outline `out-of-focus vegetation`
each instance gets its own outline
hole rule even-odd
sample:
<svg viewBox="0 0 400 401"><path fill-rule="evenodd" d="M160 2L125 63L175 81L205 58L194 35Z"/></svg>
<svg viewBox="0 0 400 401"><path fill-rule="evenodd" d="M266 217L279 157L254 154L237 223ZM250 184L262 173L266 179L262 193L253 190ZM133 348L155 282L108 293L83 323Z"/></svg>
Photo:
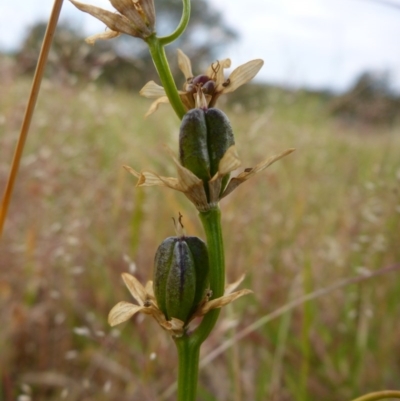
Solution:
<svg viewBox="0 0 400 401"><path fill-rule="evenodd" d="M84 36L79 29L68 24L61 24L57 29L46 70L47 78L73 86L89 82L129 91L137 91L149 80L158 80L148 49L143 42L136 40L132 47L132 38L123 35L117 39L106 41L98 40L94 46L87 45L84 41ZM306 95L314 95L326 105L326 112L345 124L360 124L367 126L396 124L400 117L400 94L392 91L388 74L366 72L361 75L347 93L338 96L328 92L314 92L306 91ZM217 13L203 1L194 3L194 10L192 19L184 39L180 39L168 48L173 72L179 85L184 83L184 78L177 65L175 51L179 46L191 58L195 74L204 71L209 64L218 58L218 51L222 46L226 46L237 38L235 31L225 25L221 14ZM31 76L34 71L46 27L46 23L38 23L28 31L20 49L10 56L16 59L15 68L17 74ZM265 96L266 84L252 84L244 86L240 92L233 93L226 101L229 106L261 111L270 105L270 98ZM172 21L168 26L161 27L163 31L170 32L179 21L181 9L180 3L171 0L161 4L157 9L161 21ZM168 18L162 18L164 14L168 14Z"/></svg>
<svg viewBox="0 0 400 401"><path fill-rule="evenodd" d="M158 81L146 43L134 38L123 35L116 39L105 41L97 41L94 46L87 45L84 41L84 35L77 26L66 23L58 25L51 50L47 67L47 76L57 80L70 83L93 81L97 83L112 85L126 90L139 89L148 81L152 79ZM168 47L167 51L171 56L171 64L177 77L183 78L177 67L176 49L181 48L191 59L200 72L208 66L211 60L215 60L222 46L227 46L238 37L236 32L226 25L221 14L214 9L204 0L198 0L192 4L191 22L186 30L184 35ZM16 53L18 71L23 74L32 74L34 70L46 28L47 23L38 23L29 29L21 47ZM181 17L182 6L180 1L168 0L156 4L158 25L157 29L160 34L169 34L176 28Z"/></svg>
<svg viewBox="0 0 400 401"><path fill-rule="evenodd" d="M336 98L331 102L330 109L332 114L339 117L343 120L350 123L359 122L367 124L390 124L400 120L400 95L394 93L391 89L388 75L382 74L363 73L358 79L354 86L345 94Z"/></svg>
<svg viewBox="0 0 400 401"><path fill-rule="evenodd" d="M151 103L123 90L78 81L73 85L54 79L44 81L0 248L0 322L1 399L11 401L24 394L34 400L95 400L99 401L158 400L175 378L175 346L151 319L139 316L126 324L111 330L106 321L108 312L117 301L132 301L119 276L124 271L132 271L143 283L151 277L154 252L164 237L175 234L171 218L182 212L187 233L204 237L193 208L180 193L160 188L135 189L135 180L121 166L125 164L174 176L176 171L162 144L166 144L177 151L178 121L166 105L146 120L142 117ZM298 296L329 285L344 278L365 274L400 262L399 232L400 222L400 124L345 124L328 113L330 100L313 93L265 89L254 99L245 87L223 109L230 115L244 169L285 148L295 147L297 151L248 182L222 202L228 282L247 272L245 286L255 292L223 311L218 327L203 346L203 356L246 326ZM200 374L199 401L219 400L337 401L382 388L399 388L400 367L399 273L394 273L342 289L304 305L259 329L228 350ZM0 188L4 188L30 84L27 79L15 76L15 62L3 58L0 64Z"/></svg>

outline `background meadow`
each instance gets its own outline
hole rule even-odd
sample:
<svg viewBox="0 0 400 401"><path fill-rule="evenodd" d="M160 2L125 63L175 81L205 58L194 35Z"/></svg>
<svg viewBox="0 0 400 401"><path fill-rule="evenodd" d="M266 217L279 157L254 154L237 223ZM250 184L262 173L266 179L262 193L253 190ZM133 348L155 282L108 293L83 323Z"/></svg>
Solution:
<svg viewBox="0 0 400 401"><path fill-rule="evenodd" d="M147 119L143 117L150 103L130 92L104 85L47 79L43 84L0 248L0 289L1 311L0 350L1 398L5 400L173 400L172 392L166 392L175 379L175 349L169 337L149 318L141 316L111 330L106 321L110 308L120 300L132 301L119 275L130 270L143 282L151 278L154 253L161 240L175 233L171 218L182 212L187 233L205 238L195 212L183 195L163 188L135 188L135 179L122 168L124 164L175 176L175 168L163 145L167 145L177 152L179 122L166 105ZM376 123L334 116L332 99L323 94L264 87L245 88L228 102L219 104L231 119L243 167L251 167L268 156L293 146L298 150L243 185L222 203L228 281L234 281L242 272L248 273L243 287L255 291L223 311L218 326L202 348L203 357L255 321L297 298L346 278L363 276L400 263L400 120ZM305 303L254 331L213 360L200 374L199 401L225 400L326 401L346 400L366 392L400 387L399 271L395 271L328 293L318 299ZM0 80L0 184L4 188L31 81L15 74L15 65L9 57L2 57Z"/></svg>

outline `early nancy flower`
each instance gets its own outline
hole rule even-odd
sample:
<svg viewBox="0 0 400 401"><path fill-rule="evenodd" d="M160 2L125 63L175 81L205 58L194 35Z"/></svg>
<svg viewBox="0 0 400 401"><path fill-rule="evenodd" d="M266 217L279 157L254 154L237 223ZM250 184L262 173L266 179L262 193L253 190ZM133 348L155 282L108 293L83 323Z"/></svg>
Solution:
<svg viewBox="0 0 400 401"><path fill-rule="evenodd" d="M173 317L168 321L162 311L158 308L153 289L153 282L149 281L145 287L133 276L127 273L123 273L122 277L131 294L139 304L137 305L122 301L113 307L108 316L108 321L111 326L115 326L128 320L137 313L140 312L153 316L158 323L173 336L178 337L183 336L185 323L183 321ZM247 294L252 293L252 290L244 289L233 292L244 279L244 275L235 282L226 286L224 294L222 297L210 300L211 293L207 294L196 310L195 310L190 319L191 320L197 317L202 317L211 310L220 308Z"/></svg>
<svg viewBox="0 0 400 401"><path fill-rule="evenodd" d="M220 95L232 92L239 87L253 79L263 65L263 60L259 59L250 61L234 69L227 79L225 78L224 69L231 67L231 59L226 59L214 62L208 68L205 74L194 76L192 72L192 68L190 60L182 51L178 49L178 64L186 79L183 89L179 94L186 110L189 110L199 106L196 102L198 92L201 91L204 95L206 99L208 107L214 107ZM144 86L140 92L142 96L155 99L145 116L155 112L160 104L169 102L163 87L157 85L154 81L150 81Z"/></svg>
<svg viewBox="0 0 400 401"><path fill-rule="evenodd" d="M139 38L146 39L154 33L155 19L155 12L153 0L109 0L118 13L114 13L91 5L78 2L74 0L69 0L80 10L90 14L104 23L110 30L90 37L85 40L92 45L98 39L110 39L118 36L122 33Z"/></svg>
<svg viewBox="0 0 400 401"><path fill-rule="evenodd" d="M140 312L150 315L160 324L160 326L174 335L181 335L183 331L184 322L178 319L173 318L168 321L157 305L154 294L152 281L148 281L145 287L133 276L127 273L123 273L122 278L131 294L134 297L138 304L136 305L123 301L114 306L110 312L108 317L108 321L111 326L115 326L128 320L137 313Z"/></svg>
<svg viewBox="0 0 400 401"><path fill-rule="evenodd" d="M188 169L184 167L170 151L172 157L177 169L178 178L165 177L153 172L145 170L140 173L128 166L123 166L126 170L138 178L137 186L164 186L184 193L192 202L199 211L204 212L213 208L218 204L219 200L225 197L229 194L241 184L246 181L259 172L264 170L276 161L293 152L295 149L291 148L277 155L271 156L255 166L251 168L247 168L237 176L230 179L225 188L221 191L224 177L231 172L240 167L241 163L234 144L226 152L219 163L217 172L208 182L208 194L206 193L203 180L199 178Z"/></svg>

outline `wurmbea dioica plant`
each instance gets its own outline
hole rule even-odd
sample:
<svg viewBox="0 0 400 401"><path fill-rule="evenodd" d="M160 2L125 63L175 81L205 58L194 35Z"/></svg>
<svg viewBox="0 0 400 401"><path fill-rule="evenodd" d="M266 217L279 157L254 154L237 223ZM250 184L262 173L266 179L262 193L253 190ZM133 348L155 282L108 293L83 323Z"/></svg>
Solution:
<svg viewBox="0 0 400 401"><path fill-rule="evenodd" d="M181 121L179 148L179 159L170 151L177 170L177 178L165 177L149 171L138 172L128 166L124 167L138 178L138 186L161 185L183 192L196 207L205 230L207 246L200 238L185 235L181 215L176 225L177 236L164 239L155 254L154 281L150 281L144 286L134 277L126 273L121 276L137 303L120 302L109 313L109 322L113 326L126 321L139 312L150 315L171 335L177 347L179 363L178 384L178 401L195 401L200 347L218 320L219 308L252 291L243 289L234 292L245 276L240 277L235 283L225 286L224 257L219 200L228 195L239 185L287 154L291 153L293 148L271 157L231 178L230 173L239 167L241 163L236 150L233 132L228 117L220 110L215 108L218 97L222 94L231 92L254 77L263 64L262 60L253 60L237 68L225 79L224 69L230 66L230 59L214 62L203 75L193 76L190 60L178 50L179 65L186 79L183 91L178 91L172 78L163 47L180 36L188 23L190 11L190 0L183 0L183 15L179 26L171 35L159 38L154 31L155 15L153 0L110 0L119 13L114 13L70 0L80 9L93 15L103 21L109 27L108 31L88 38L89 44L98 39L109 39L124 33L143 39L148 45L163 86L150 82L142 89L141 94L156 99L147 114L154 112L161 103L170 103ZM31 91L0 210L0 236L4 223L16 176L51 42L63 1L55 0L39 59ZM375 401L391 398L400 399L400 390L383 390L364 395L352 401ZM328 287L332 290L365 279L360 277ZM399 267L393 266L368 275L373 277ZM302 300L315 298L320 291L305 295ZM190 326L194 318L201 320L197 327ZM289 304L283 309L287 311L294 306Z"/></svg>
<svg viewBox="0 0 400 401"><path fill-rule="evenodd" d="M109 323L113 326L126 321L138 312L150 315L171 335L177 347L179 364L178 377L178 401L194 401L196 397L200 347L215 325L221 307L250 292L245 289L234 291L244 278L230 285L225 286L225 265L219 200L230 194L241 184L279 159L293 151L292 149L271 157L231 178L230 174L242 165L236 147L232 128L227 116L215 106L219 96L233 91L253 78L263 65L263 60L253 60L233 70L229 77L225 77L224 70L232 65L229 59L213 62L204 74L195 76L189 59L182 51L178 50L178 64L186 79L182 90L178 92L163 48L183 34L189 20L190 10L190 0L183 0L183 14L178 28L170 36L158 37L155 31L155 12L153 0L110 0L117 13L71 0L76 7L103 21L109 29L105 32L88 38L90 44L99 39L111 39L123 33L140 38L147 43L161 82L162 87L152 81L146 84L140 93L146 97L155 99L148 113L154 112L161 103L170 103L178 117L182 120L179 137L179 158L170 150L171 156L177 168L177 178L165 177L146 170L139 172L130 167L124 167L138 179L137 186L164 186L184 193L197 209L206 234L207 245L199 238L185 235L180 217L176 225L177 236L164 239L155 255L153 280L144 286L132 275L125 273L121 276L137 304L120 301L109 313ZM194 328L189 327L193 318L202 318L201 322Z"/></svg>
<svg viewBox="0 0 400 401"><path fill-rule="evenodd" d="M154 279L144 286L132 275L125 273L121 276L137 303L119 302L109 313L109 323L113 326L126 321L139 312L150 315L169 333L177 346L179 366L178 377L178 401L195 401L200 347L215 325L221 307L252 291L244 289L234 292L245 276L241 276L235 283L226 286L220 209L219 200L228 195L239 185L295 149L289 149L282 153L271 157L231 178L229 174L241 166L235 145L234 136L228 117L215 106L220 95L231 92L253 78L262 66L263 60L253 60L237 68L225 79L224 69L230 67L230 59L213 62L203 75L194 76L190 61L183 52L178 51L178 62L186 80L182 91L178 91L171 74L164 50L165 46L179 37L184 31L189 20L190 10L190 0L183 0L183 13L179 26L170 36L157 37L155 30L155 12L153 0L109 0L118 12L114 13L92 6L70 0L77 8L94 16L104 22L110 30L86 39L90 44L99 39L111 39L123 33L143 39L147 43L163 87L151 81L141 91L142 95L155 99L148 113L154 112L161 103L170 103L181 122L179 142L179 159L170 151L177 170L177 178L164 177L150 171L137 172L130 167L124 167L138 178L138 186L161 185L183 192L196 207L206 235L207 246L200 238L185 235L181 215L176 225L176 236L165 239L156 252L154 266ZM0 236L2 230L25 141L52 37L63 1L55 0L52 15L49 22L33 83L30 97L0 211ZM400 398L400 390L383 390L362 396L352 401L375 401L387 398ZM189 325L194 318L200 318L201 322L195 328Z"/></svg>
<svg viewBox="0 0 400 401"><path fill-rule="evenodd" d="M242 183L294 150L290 149L271 157L231 178L230 174L242 165L235 144L234 135L228 117L215 106L220 95L231 92L252 79L263 65L263 60L253 60L237 68L226 78L223 70L231 65L230 59L213 62L204 74L194 76L189 58L178 49L178 64L186 80L182 90L178 92L163 48L179 37L184 31L189 20L190 10L190 0L183 0L183 14L178 28L170 36L158 37L155 31L155 12L153 0L110 0L117 13L112 12L71 0L76 7L103 21L110 30L88 38L88 43L93 43L98 39L111 39L123 33L143 39L147 43L161 82L161 86L152 81L146 84L140 92L143 96L155 99L147 114L155 112L161 103L170 103L181 122L179 138L179 157L170 149L170 153L177 170L177 178L165 177L149 170L137 171L130 167L124 167L138 179L137 186L164 186L184 193L197 209L206 234L207 245L199 238L185 235L181 215L176 225L176 236L165 239L156 251L153 279L144 286L132 275L125 273L121 276L137 304L121 301L109 312L109 323L113 326L126 321L139 312L150 315L170 334L176 345L178 353L178 401L195 401L196 395L200 346L209 335L218 318L220 308L251 291L245 289L234 291L243 279L243 275L236 283L226 286L223 242L219 201L233 191ZM391 397L399 398L399 391L381 391L358 398L353 401L371 401ZM189 325L196 318L202 318L201 322L194 328Z"/></svg>

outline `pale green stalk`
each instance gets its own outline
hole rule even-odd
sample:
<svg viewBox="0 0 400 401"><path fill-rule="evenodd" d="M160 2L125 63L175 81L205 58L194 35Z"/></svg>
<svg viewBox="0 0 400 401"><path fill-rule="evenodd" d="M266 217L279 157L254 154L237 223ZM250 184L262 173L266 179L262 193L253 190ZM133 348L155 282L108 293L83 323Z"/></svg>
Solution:
<svg viewBox="0 0 400 401"><path fill-rule="evenodd" d="M161 81L163 87L171 105L179 118L182 119L186 112L186 110L181 100L174 80L166 57L164 46L156 36L152 34L146 41L149 47L150 52L154 63Z"/></svg>
<svg viewBox="0 0 400 401"><path fill-rule="evenodd" d="M178 353L179 364L178 373L178 401L195 401L196 397L199 365L199 354L201 345L211 332L218 318L220 310L215 308L205 316L197 329L192 333L185 332L182 337L175 339ZM178 38L186 28L190 17L190 0L183 0L183 13L179 26L171 35L159 38L153 35L146 40L154 63L169 101L178 117L182 119L186 112L173 79L165 53L164 47ZM221 222L221 214L218 206L208 211L199 213L206 235L210 262L210 286L213 298L223 297L225 285L225 269Z"/></svg>
<svg viewBox="0 0 400 401"><path fill-rule="evenodd" d="M167 60L164 47L178 38L185 30L188 24L190 17L190 11L191 7L190 0L183 0L183 10L181 19L179 24L175 31L169 35L158 38L155 34L146 39L152 58L165 91L170 103L178 117L182 119L186 112L186 110L181 100Z"/></svg>

